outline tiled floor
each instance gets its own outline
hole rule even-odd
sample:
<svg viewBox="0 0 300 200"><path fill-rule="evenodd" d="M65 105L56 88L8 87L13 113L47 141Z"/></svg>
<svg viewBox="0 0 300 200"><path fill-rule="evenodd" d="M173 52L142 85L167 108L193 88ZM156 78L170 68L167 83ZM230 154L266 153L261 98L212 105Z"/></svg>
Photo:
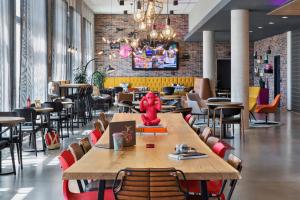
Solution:
<svg viewBox="0 0 300 200"><path fill-rule="evenodd" d="M257 128L247 130L245 143L240 143L238 135L235 139L227 141L236 149L230 151L243 158L243 169L242 173L243 179L239 182L232 199L247 200L277 200L281 199L294 200L299 199L298 194L300 186L300 114L289 112L283 112L276 115L275 120L283 122L281 126L266 128ZM58 163L57 156L60 150L49 151L45 154L40 152L36 158L32 153L24 153L24 168L22 172L17 166L18 171L17 175L0 176L0 199L3 200L11 199L18 200L24 199L33 200L63 199L62 195L61 176L61 171ZM87 132L82 129L76 131L75 135L68 139L64 140L62 148L66 148L68 144L84 136ZM5 168L11 167L10 160L4 159L3 163ZM91 129L91 126L86 126L85 130ZM238 128L235 132L238 133Z"/></svg>

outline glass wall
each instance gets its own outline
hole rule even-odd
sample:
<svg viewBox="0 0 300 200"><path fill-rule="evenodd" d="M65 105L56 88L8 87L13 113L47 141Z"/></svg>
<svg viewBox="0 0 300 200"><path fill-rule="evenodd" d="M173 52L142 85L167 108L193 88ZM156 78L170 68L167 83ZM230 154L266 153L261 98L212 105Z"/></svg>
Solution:
<svg viewBox="0 0 300 200"><path fill-rule="evenodd" d="M20 105L21 107L25 106L27 97L28 98L29 96L32 101L38 99L44 102L47 98L47 30L46 23L47 25L46 8L46 0L33 0L29 1L25 0L22 0L22 12L21 53L20 82Z"/></svg>
<svg viewBox="0 0 300 200"><path fill-rule="evenodd" d="M11 83L10 76L10 58L11 54L10 52L11 48L11 44L10 42L11 40L9 30L10 32L10 18L11 20L10 11L10 0L1 0L0 3L0 25L1 29L0 34L0 111L5 111L9 110L11 105L10 96Z"/></svg>

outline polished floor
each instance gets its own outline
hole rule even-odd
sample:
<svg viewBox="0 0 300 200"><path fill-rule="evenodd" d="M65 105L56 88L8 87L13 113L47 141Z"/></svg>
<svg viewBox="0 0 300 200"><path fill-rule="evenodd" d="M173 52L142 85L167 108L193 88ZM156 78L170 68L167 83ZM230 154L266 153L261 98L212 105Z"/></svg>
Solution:
<svg viewBox="0 0 300 200"><path fill-rule="evenodd" d="M268 128L251 128L245 132L246 136L244 143L240 143L238 135L234 140L227 140L234 148L231 152L241 157L243 161L242 179L238 184L232 199L237 200L277 200L281 199L294 200L300 199L298 192L300 187L300 114L289 112L281 112L270 118L276 121L280 121L282 125ZM36 158L32 153L24 153L24 168L22 172L17 166L18 171L17 175L0 176L0 199L3 200L11 199L16 200L43 200L62 199L61 171L58 163L57 156L60 151L56 150L54 151L49 151L45 154L40 152ZM68 139L64 140L62 148L66 148L68 144L79 139L87 134L92 127L88 126L83 129L76 130L75 135ZM3 163L5 170L9 169L11 165L9 160L4 159ZM238 129L236 129L235 133L238 133Z"/></svg>

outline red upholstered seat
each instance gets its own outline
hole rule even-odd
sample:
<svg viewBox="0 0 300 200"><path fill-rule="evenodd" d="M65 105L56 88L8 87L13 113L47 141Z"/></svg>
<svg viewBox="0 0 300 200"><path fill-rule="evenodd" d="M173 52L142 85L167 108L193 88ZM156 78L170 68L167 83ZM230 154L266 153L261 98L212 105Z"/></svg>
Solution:
<svg viewBox="0 0 300 200"><path fill-rule="evenodd" d="M95 145L100 138L101 138L102 134L99 130L93 130L90 134L92 143Z"/></svg>
<svg viewBox="0 0 300 200"><path fill-rule="evenodd" d="M222 158L224 158L227 148L223 143L219 142L217 143L213 146L212 151Z"/></svg>
<svg viewBox="0 0 300 200"><path fill-rule="evenodd" d="M97 200L98 198L98 191L87 192L81 193L72 193L69 189L68 185L69 181L67 180L63 180L63 190L64 200ZM75 160L72 154L69 150L64 150L59 156L60 165L63 171L64 171L69 168L69 167L75 163ZM111 189L109 190L106 189L104 194L105 200L114 200L114 196L112 191Z"/></svg>
<svg viewBox="0 0 300 200"><path fill-rule="evenodd" d="M98 198L98 191L87 192L81 193L73 193L69 191L68 184L68 180L63 180L63 190L64 200L97 200ZM104 194L105 200L113 200L115 199L113 193L112 189L106 189Z"/></svg>
<svg viewBox="0 0 300 200"><path fill-rule="evenodd" d="M189 122L189 121L192 116L193 115L190 114L186 115L185 120L188 124Z"/></svg>

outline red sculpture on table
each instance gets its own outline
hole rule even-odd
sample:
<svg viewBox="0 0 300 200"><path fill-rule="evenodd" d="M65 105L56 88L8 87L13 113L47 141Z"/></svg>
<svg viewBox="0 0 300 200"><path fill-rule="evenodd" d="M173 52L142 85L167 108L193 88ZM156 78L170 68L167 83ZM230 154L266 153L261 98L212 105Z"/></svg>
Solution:
<svg viewBox="0 0 300 200"><path fill-rule="evenodd" d="M142 112L146 111L146 114L142 114L142 119L145 126L154 126L159 124L161 119L157 118L157 111L160 111L161 109L161 105L160 98L153 93L152 92L148 92L142 99L140 103L140 111Z"/></svg>

